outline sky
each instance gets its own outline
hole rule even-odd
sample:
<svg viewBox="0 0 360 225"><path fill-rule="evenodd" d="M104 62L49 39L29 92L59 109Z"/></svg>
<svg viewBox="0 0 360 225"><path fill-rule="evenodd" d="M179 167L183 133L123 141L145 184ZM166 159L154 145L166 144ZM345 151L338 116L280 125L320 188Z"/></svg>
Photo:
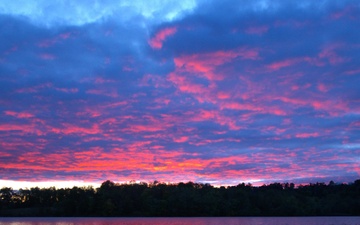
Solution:
<svg viewBox="0 0 360 225"><path fill-rule="evenodd" d="M107 0L54 0L0 1L0 186L32 185L49 184L54 186L80 184L99 184L106 180L121 182L137 181L184 182L190 181L218 185L235 185L242 182L260 185L275 182L292 182L297 184L315 182L351 182L360 178L360 0L276 0L206 1L186 0L182 1L138 0L121 1Z"/></svg>

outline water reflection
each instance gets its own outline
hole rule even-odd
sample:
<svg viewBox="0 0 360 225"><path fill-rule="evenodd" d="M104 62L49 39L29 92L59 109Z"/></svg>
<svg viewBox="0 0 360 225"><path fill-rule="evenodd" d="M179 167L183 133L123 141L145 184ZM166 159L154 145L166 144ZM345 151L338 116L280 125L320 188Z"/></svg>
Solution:
<svg viewBox="0 0 360 225"><path fill-rule="evenodd" d="M230 217L211 218L205 217L207 218L0 218L0 225L151 225L155 224L158 225L216 225L220 224L225 225L360 225L360 217Z"/></svg>

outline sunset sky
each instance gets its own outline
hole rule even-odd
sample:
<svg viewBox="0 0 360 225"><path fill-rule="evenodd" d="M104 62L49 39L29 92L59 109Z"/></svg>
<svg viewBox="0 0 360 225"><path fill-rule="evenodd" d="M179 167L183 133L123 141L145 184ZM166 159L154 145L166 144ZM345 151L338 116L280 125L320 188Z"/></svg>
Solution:
<svg viewBox="0 0 360 225"><path fill-rule="evenodd" d="M152 181L171 182L190 181L220 185L235 185L241 182L259 184L277 182L307 183L312 182L350 182L360 178L360 0L243 0L237 1L181 0L161 1L132 0L126 1L104 0L52 0L22 1L0 1L0 186L9 186L19 182L28 186L49 182L56 186L58 181L69 186L76 184L98 184L108 179L116 182L139 181Z"/></svg>

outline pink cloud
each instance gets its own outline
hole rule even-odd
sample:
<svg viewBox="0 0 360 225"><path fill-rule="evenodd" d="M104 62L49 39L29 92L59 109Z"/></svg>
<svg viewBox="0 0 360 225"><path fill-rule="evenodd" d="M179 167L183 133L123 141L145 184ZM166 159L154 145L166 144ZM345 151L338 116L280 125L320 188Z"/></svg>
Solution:
<svg viewBox="0 0 360 225"><path fill-rule="evenodd" d="M148 148L151 143L152 145L152 141L138 141L136 142L130 143L125 146L129 151L137 151L141 150L145 148Z"/></svg>
<svg viewBox="0 0 360 225"><path fill-rule="evenodd" d="M237 125L237 120L234 120L233 118L225 116L221 114L221 111L211 110L211 111L201 109L203 110L197 111L194 115L194 113L191 114L192 118L189 120L194 121L211 121L218 124L229 127L230 130L239 130L241 127Z"/></svg>
<svg viewBox="0 0 360 225"><path fill-rule="evenodd" d="M352 70L349 70L345 71L345 74L351 75L356 74L360 74L360 69L356 69Z"/></svg>
<svg viewBox="0 0 360 225"><path fill-rule="evenodd" d="M320 134L315 132L313 133L301 133L295 134L295 137L300 138L305 138L318 137L319 135Z"/></svg>
<svg viewBox="0 0 360 225"><path fill-rule="evenodd" d="M166 39L168 37L173 35L177 32L177 28L175 27L170 27L159 31L159 32L155 34L155 36L148 41L149 44L152 48L157 49L161 49L163 45L163 43Z"/></svg>
<svg viewBox="0 0 360 225"><path fill-rule="evenodd" d="M260 113L267 113L277 115L286 115L287 113L283 110L277 107L273 106L267 106L264 104L244 103L232 102L228 102L226 103L222 103L221 106L222 109L242 110L254 111Z"/></svg>
<svg viewBox="0 0 360 225"><path fill-rule="evenodd" d="M188 141L189 137L185 136L180 136L182 137L177 137L173 138L173 141L177 143L181 143L186 142Z"/></svg>
<svg viewBox="0 0 360 225"><path fill-rule="evenodd" d="M5 115L9 115L17 118L29 118L34 117L34 115L30 113L26 112L19 112L9 111L5 111Z"/></svg>
<svg viewBox="0 0 360 225"><path fill-rule="evenodd" d="M119 102L115 102L104 105L104 108L116 108L122 106L128 105L130 103L127 101L117 101Z"/></svg>
<svg viewBox="0 0 360 225"><path fill-rule="evenodd" d="M236 50L228 51L219 51L207 53L203 53L190 55L185 55L175 58L174 60L177 70L184 72L198 74L201 76L205 77L209 80L214 81L223 79L223 74L217 73L215 71L217 67L224 64L232 61L237 58L242 59L249 59L253 60L258 59L258 51L255 49L241 48Z"/></svg>
<svg viewBox="0 0 360 225"><path fill-rule="evenodd" d="M86 91L86 93L91 94L100 95L109 96L107 97L117 98L118 96L117 90L114 88L109 88L111 89L107 88L109 89L91 89Z"/></svg>
<svg viewBox="0 0 360 225"><path fill-rule="evenodd" d="M194 97L200 102L211 101L211 98L209 98L210 91L209 88L204 86L205 85L195 83L190 80L187 76L175 73L170 73L167 77L167 79L175 85L179 90L179 91L187 93L194 94Z"/></svg>
<svg viewBox="0 0 360 225"><path fill-rule="evenodd" d="M270 126L263 126L265 127L261 128L261 132L264 133L273 133L277 135L280 135L287 131L286 129L278 128L280 127Z"/></svg>
<svg viewBox="0 0 360 225"><path fill-rule="evenodd" d="M218 99L228 99L232 96L230 94L222 91L220 91L220 93L219 91L217 95Z"/></svg>
<svg viewBox="0 0 360 225"><path fill-rule="evenodd" d="M122 70L128 72L134 71L134 68L133 68L129 66L124 66L123 65Z"/></svg>
<svg viewBox="0 0 360 225"><path fill-rule="evenodd" d="M348 59L345 58L340 56L336 53L336 51L338 48L342 48L345 46L341 43L331 43L333 44L326 45L318 55L319 60L320 59L324 59L328 60L331 65L335 65L340 64L348 60Z"/></svg>
<svg viewBox="0 0 360 225"><path fill-rule="evenodd" d="M168 74L167 79L177 87L179 91L191 94L201 103L206 102L216 103L219 99L221 100L231 97L224 92L217 91L217 82L224 80L226 78L226 74L217 69L225 63L229 63L235 60L249 59L252 60L258 59L258 51L255 49L242 48L229 51L219 51L213 52L179 56L174 59L175 66L175 71ZM199 78L205 78L210 82L206 85L195 80Z"/></svg>
<svg viewBox="0 0 360 225"><path fill-rule="evenodd" d="M94 83L97 84L112 83L116 82L115 81L111 79L105 79L101 77L96 77Z"/></svg>
<svg viewBox="0 0 360 225"><path fill-rule="evenodd" d="M52 38L43 40L37 43L37 46L41 48L47 48L52 46L55 45L55 44L67 39L70 38L72 33L70 32L66 32L68 33L63 33L56 36Z"/></svg>
<svg viewBox="0 0 360 225"><path fill-rule="evenodd" d="M264 25L265 26L255 26L249 27L244 31L248 34L252 34L261 35L265 33L269 30L269 27Z"/></svg>
<svg viewBox="0 0 360 225"><path fill-rule="evenodd" d="M36 86L25 88L19 89L15 91L18 93L33 93L38 92L42 89L49 88L53 86L53 84L51 83L44 83Z"/></svg>
<svg viewBox="0 0 360 225"><path fill-rule="evenodd" d="M132 125L131 127L125 128L122 130L129 132L137 133L142 132L153 132L162 131L166 129L166 126L160 125L152 124L150 125Z"/></svg>
<svg viewBox="0 0 360 225"><path fill-rule="evenodd" d="M48 40L43 40L37 44L39 47L43 48L47 48L55 44L57 41L56 39L46 39Z"/></svg>
<svg viewBox="0 0 360 225"><path fill-rule="evenodd" d="M358 11L358 6L354 5L349 5L351 6L348 6L331 14L330 17L332 19L337 20L346 17L350 19L355 20L359 18Z"/></svg>
<svg viewBox="0 0 360 225"><path fill-rule="evenodd" d="M84 109L78 112L76 112L76 116L81 117L81 116L92 117L92 118L101 116L103 113L104 112L97 108L87 107L85 107Z"/></svg>
<svg viewBox="0 0 360 225"><path fill-rule="evenodd" d="M330 64L335 65L342 63L349 60L338 55L335 51L335 50L343 45L335 43L324 47L318 55L313 57L307 57L309 56L303 57L293 58L277 61L270 64L266 65L266 68L270 69L270 71L276 71L280 69L288 67L304 62L317 66L322 67L326 65L326 61L323 60L327 60Z"/></svg>
<svg viewBox="0 0 360 225"><path fill-rule="evenodd" d="M294 58L296 59L287 59L282 61L278 61L270 64L266 66L268 68L272 70L273 71L275 71L285 67L288 67L298 63L302 61L302 59Z"/></svg>
<svg viewBox="0 0 360 225"><path fill-rule="evenodd" d="M71 36L71 32L65 32L67 33L63 33L58 36L62 39L67 39Z"/></svg>
<svg viewBox="0 0 360 225"><path fill-rule="evenodd" d="M171 83L167 80L165 79L167 78L159 75L147 74L145 74L141 80L140 82L140 86L153 86L157 88L167 88L171 86Z"/></svg>
<svg viewBox="0 0 360 225"><path fill-rule="evenodd" d="M51 131L55 133L62 133L67 135L76 133L81 135L98 134L102 131L101 130L97 124L95 124L91 127L85 128L87 127L81 127L76 125L64 123L62 128L51 128Z"/></svg>
<svg viewBox="0 0 360 225"><path fill-rule="evenodd" d="M40 130L34 125L32 124L24 124L20 125L16 124L1 124L0 127L0 131L12 132L27 133L31 133L39 135L45 134Z"/></svg>
<svg viewBox="0 0 360 225"><path fill-rule="evenodd" d="M54 89L61 92L70 93L77 93L78 92L78 88L56 88Z"/></svg>
<svg viewBox="0 0 360 225"><path fill-rule="evenodd" d="M315 110L319 110L327 112L329 115L333 116L337 116L341 113L346 113L349 109L347 102L330 100L318 98L319 99L311 99L307 98L301 99L297 98L281 97L276 97L276 99L278 99L286 103L290 103L296 107L310 106L311 107Z"/></svg>
<svg viewBox="0 0 360 225"><path fill-rule="evenodd" d="M45 60L54 60L56 58L55 55L47 53L42 53L41 55L40 53L40 58L44 59Z"/></svg>
<svg viewBox="0 0 360 225"><path fill-rule="evenodd" d="M219 139L200 139L190 142L191 145L198 146L207 145L215 143L226 142L236 142L238 143L242 141L240 139L230 138L221 138Z"/></svg>
<svg viewBox="0 0 360 225"><path fill-rule="evenodd" d="M320 82L317 86L317 89L321 92L325 93L329 91L329 89L325 84L321 83Z"/></svg>
<svg viewBox="0 0 360 225"><path fill-rule="evenodd" d="M153 101L159 105L159 108L163 107L163 105L168 105L171 101L171 99L164 97L160 98L157 98Z"/></svg>
<svg viewBox="0 0 360 225"><path fill-rule="evenodd" d="M360 127L360 121L354 121L356 122L352 122L350 125L350 127Z"/></svg>
<svg viewBox="0 0 360 225"><path fill-rule="evenodd" d="M18 51L18 46L14 46L4 52L4 55L8 55L14 52Z"/></svg>

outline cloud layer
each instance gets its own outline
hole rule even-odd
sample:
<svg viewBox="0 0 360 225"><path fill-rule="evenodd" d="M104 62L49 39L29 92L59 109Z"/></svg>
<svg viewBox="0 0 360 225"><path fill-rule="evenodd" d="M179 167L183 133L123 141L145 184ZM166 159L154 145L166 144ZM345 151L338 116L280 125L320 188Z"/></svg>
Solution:
<svg viewBox="0 0 360 225"><path fill-rule="evenodd" d="M157 2L148 8L142 1L116 3L112 1L85 3L81 1L72 2L70 8L59 2L38 1L21 5L17 2L1 3L0 68L0 179L5 180L39 181L58 180L81 180L95 182L107 179L118 181L145 180L209 182L215 184L232 184L251 181L262 183L277 181L307 182L336 180L342 182L351 181L360 176L360 92L358 86L360 82L360 4L356 1L305 1L300 4L294 1L244 1L237 3L230 1L199 1L173 5Z"/></svg>

